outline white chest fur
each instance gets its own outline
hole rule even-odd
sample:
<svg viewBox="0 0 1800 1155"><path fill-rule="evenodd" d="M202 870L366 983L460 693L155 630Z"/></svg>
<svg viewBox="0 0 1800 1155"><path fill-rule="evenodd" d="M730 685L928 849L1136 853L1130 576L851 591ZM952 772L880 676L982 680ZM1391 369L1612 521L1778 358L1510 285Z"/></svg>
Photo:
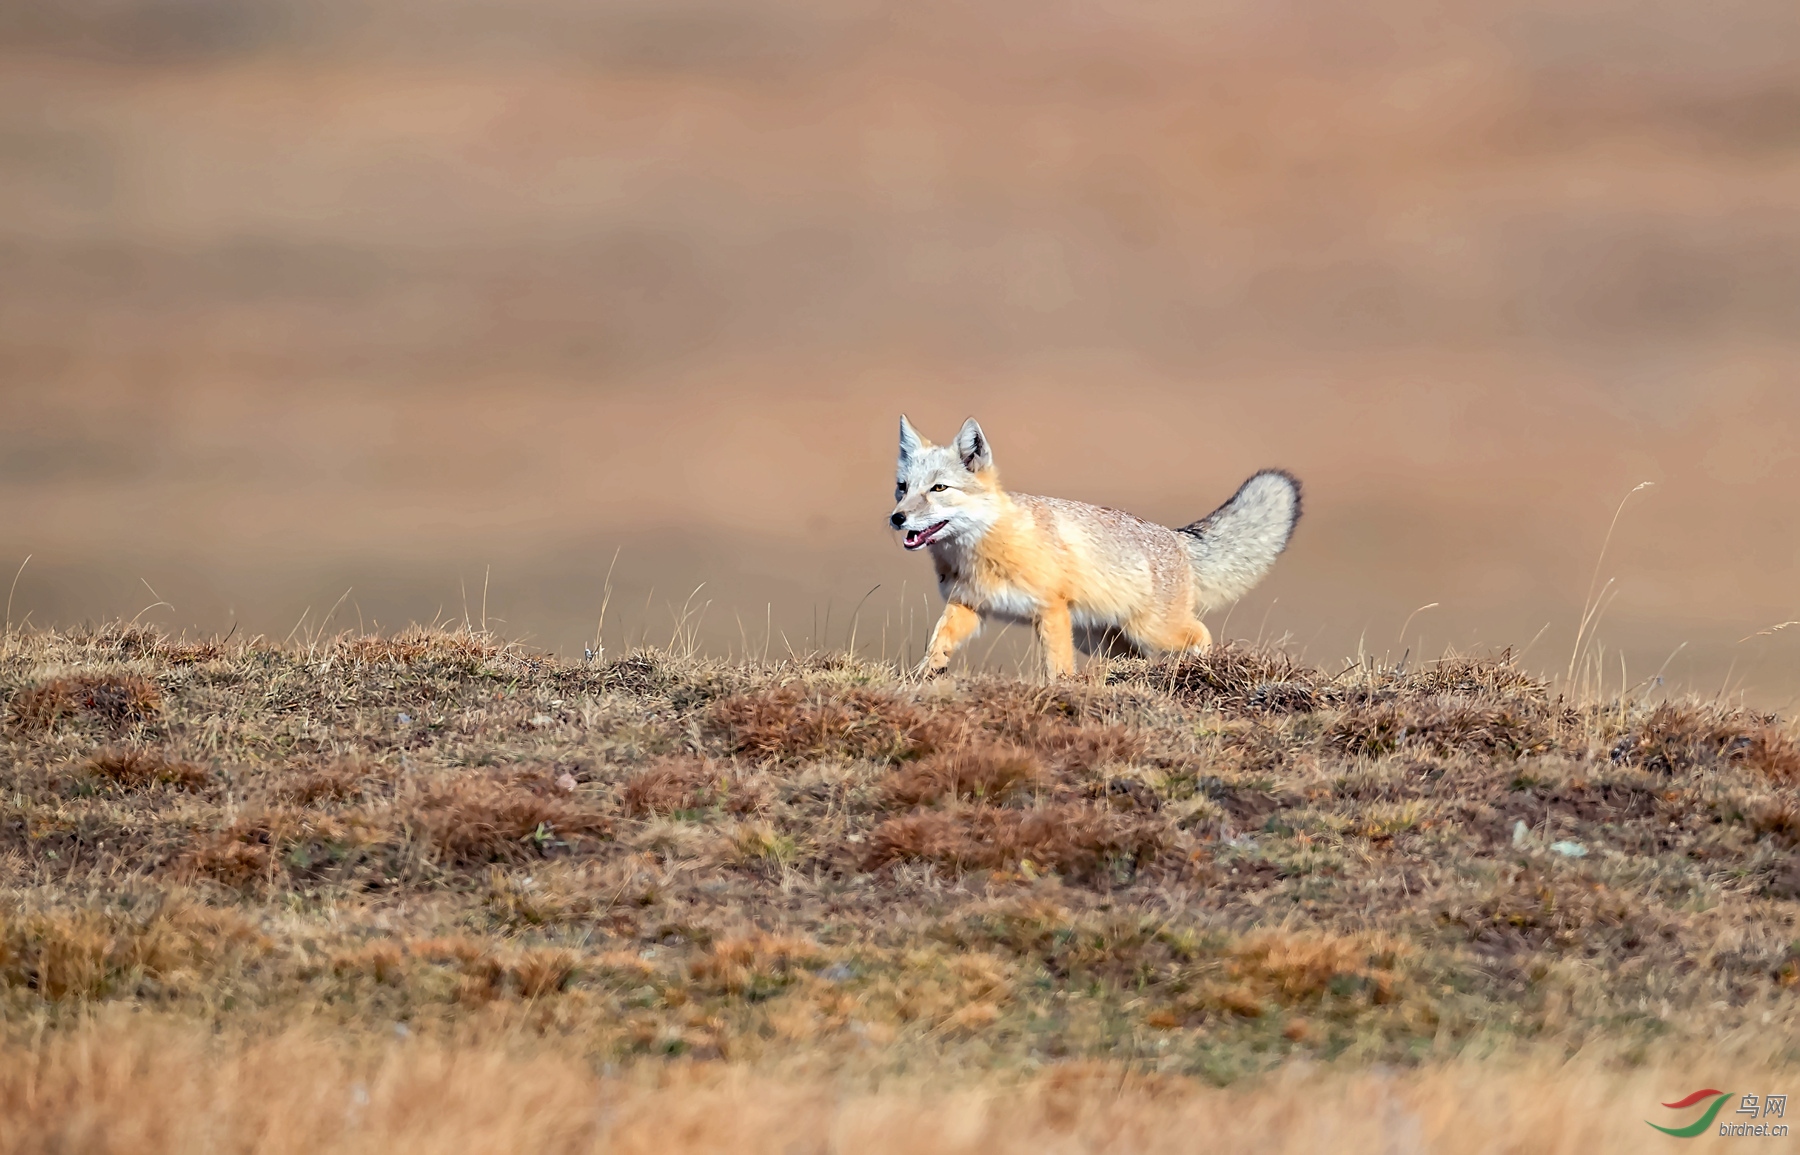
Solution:
<svg viewBox="0 0 1800 1155"><path fill-rule="evenodd" d="M979 583L959 574L952 573L942 576L939 583L940 593L949 601L968 606L986 618L1017 623L1027 623L1035 620L1042 609L1042 601L1027 590L1009 583L997 584Z"/></svg>

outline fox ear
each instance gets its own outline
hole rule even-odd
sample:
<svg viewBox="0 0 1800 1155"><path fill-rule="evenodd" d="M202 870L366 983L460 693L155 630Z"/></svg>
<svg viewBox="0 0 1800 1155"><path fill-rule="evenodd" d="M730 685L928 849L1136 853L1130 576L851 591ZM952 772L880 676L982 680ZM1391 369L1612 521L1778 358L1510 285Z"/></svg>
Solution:
<svg viewBox="0 0 1800 1155"><path fill-rule="evenodd" d="M971 416L964 424L958 434L955 443L958 455L967 470L974 474L993 466L991 448L977 421Z"/></svg>
<svg viewBox="0 0 1800 1155"><path fill-rule="evenodd" d="M899 459L903 463L910 461L927 444L903 413L900 419Z"/></svg>

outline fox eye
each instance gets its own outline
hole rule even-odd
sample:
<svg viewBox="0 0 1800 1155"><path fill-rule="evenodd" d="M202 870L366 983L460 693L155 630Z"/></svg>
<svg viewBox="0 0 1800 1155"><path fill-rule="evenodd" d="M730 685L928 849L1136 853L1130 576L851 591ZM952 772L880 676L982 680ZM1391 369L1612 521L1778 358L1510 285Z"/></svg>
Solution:
<svg viewBox="0 0 1800 1155"><path fill-rule="evenodd" d="M895 491L895 500L898 501L902 499L905 495L906 491L904 484L897 484Z"/></svg>
<svg viewBox="0 0 1800 1155"><path fill-rule="evenodd" d="M930 492L943 492L949 488L946 484L940 483L932 486Z"/></svg>

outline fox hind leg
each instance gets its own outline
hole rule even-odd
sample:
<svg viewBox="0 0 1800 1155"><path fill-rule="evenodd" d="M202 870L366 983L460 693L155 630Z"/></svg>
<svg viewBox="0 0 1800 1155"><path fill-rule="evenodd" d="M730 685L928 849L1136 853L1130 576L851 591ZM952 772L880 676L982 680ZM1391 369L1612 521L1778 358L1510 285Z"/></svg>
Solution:
<svg viewBox="0 0 1800 1155"><path fill-rule="evenodd" d="M980 629L980 617L972 608L949 601L934 629L926 655L917 669L918 676L929 676L942 672L948 665L952 656L959 646Z"/></svg>
<svg viewBox="0 0 1800 1155"><path fill-rule="evenodd" d="M1185 620L1148 624L1129 630L1131 640L1141 649L1149 653L1194 653L1201 652L1211 647L1213 639L1209 629L1196 617L1189 615Z"/></svg>

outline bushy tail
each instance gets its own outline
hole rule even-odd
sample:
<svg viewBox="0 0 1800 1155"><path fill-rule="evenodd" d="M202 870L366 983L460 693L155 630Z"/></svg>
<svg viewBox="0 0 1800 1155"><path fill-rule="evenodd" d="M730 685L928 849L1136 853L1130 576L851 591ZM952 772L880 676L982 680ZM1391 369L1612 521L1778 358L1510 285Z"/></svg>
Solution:
<svg viewBox="0 0 1800 1155"><path fill-rule="evenodd" d="M1250 477L1230 500L1202 519L1179 529L1188 552L1198 589L1198 608L1202 611L1232 602L1244 595L1264 577L1291 538L1301 512L1301 488L1298 479L1282 470L1265 470Z"/></svg>

